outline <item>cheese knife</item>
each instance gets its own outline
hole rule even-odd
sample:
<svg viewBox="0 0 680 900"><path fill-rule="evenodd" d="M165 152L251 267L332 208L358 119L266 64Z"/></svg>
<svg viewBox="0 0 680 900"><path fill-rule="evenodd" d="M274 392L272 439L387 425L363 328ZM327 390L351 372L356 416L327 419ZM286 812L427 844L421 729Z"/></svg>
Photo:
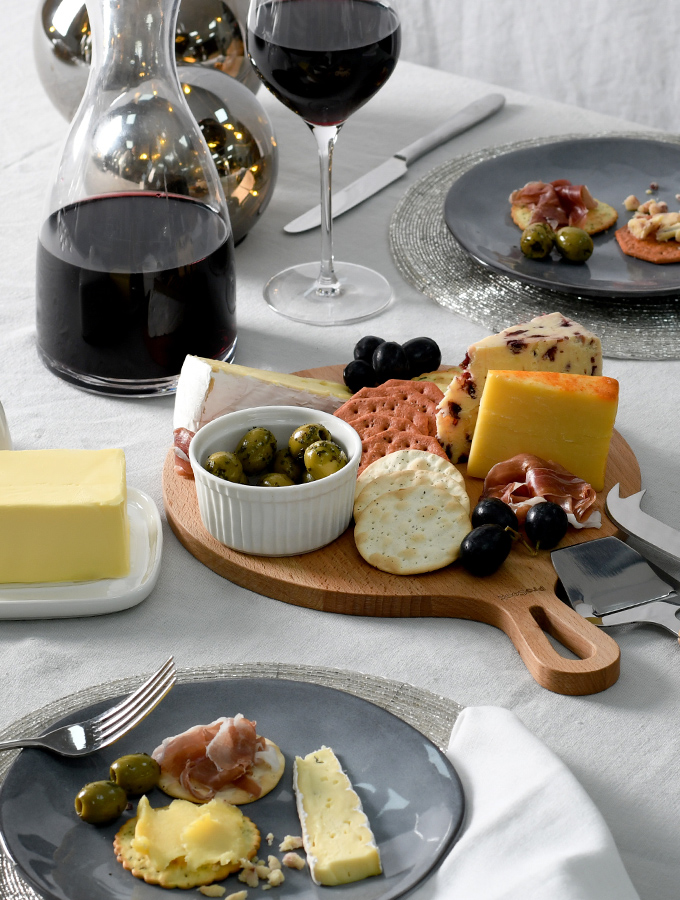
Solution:
<svg viewBox="0 0 680 900"><path fill-rule="evenodd" d="M640 553L615 537L611 536L552 551L551 558L569 606L593 624L604 627L633 623L652 623L662 626L680 639L680 620L676 617L680 610L680 599L673 586L658 575Z"/></svg>
<svg viewBox="0 0 680 900"><path fill-rule="evenodd" d="M335 218L375 194L394 181L406 174L408 165L455 136L469 129L492 115L505 105L504 95L493 93L485 96L467 106L430 133L418 139L375 168L361 176L355 181L332 196L332 216ZM318 205L308 211L284 226L284 231L288 233L299 233L319 226L321 218L320 206Z"/></svg>
<svg viewBox="0 0 680 900"><path fill-rule="evenodd" d="M608 493L605 503L605 511L610 520L622 531L634 537L647 547L659 550L676 560L680 562L680 532L670 526L663 523L641 510L641 501L645 493L645 489L624 499L620 497L620 484L617 483Z"/></svg>

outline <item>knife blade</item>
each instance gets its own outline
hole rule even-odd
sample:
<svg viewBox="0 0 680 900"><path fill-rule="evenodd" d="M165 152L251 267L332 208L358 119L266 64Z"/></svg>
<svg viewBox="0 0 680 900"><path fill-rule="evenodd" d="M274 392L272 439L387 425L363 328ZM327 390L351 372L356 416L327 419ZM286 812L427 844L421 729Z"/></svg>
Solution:
<svg viewBox="0 0 680 900"><path fill-rule="evenodd" d="M492 115L505 105L504 95L494 93L474 101L430 133L418 139L375 168L366 173L332 196L332 217L335 218L362 202L405 174L410 164L455 136L469 129ZM319 226L321 219L320 205L317 205L284 226L284 231L288 233L299 233Z"/></svg>
<svg viewBox="0 0 680 900"><path fill-rule="evenodd" d="M617 483L608 493L605 503L605 512L614 524L623 531L639 540L642 544L654 549L659 550L680 562L680 532L670 526L663 523L641 510L640 506L645 490L621 499L620 492L620 484Z"/></svg>

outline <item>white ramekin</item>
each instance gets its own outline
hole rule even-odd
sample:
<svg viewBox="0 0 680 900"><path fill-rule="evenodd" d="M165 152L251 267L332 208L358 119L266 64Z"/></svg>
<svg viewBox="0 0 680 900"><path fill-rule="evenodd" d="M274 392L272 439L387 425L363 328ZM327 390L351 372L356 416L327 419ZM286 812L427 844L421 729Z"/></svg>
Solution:
<svg viewBox="0 0 680 900"><path fill-rule="evenodd" d="M352 515L355 485L361 454L361 440L357 432L344 421L328 413L314 409L282 406L268 406L237 411L218 418L200 428L189 445L189 456L194 475L200 514L206 530L220 542L233 549L250 554L275 557L306 553L329 544L347 529ZM280 449L287 446L288 439L296 427L307 423L318 423L327 427L333 438L347 453L349 463L336 473L314 482L284 487L262 487L228 482L209 473L203 466L209 455L220 450L233 451L242 435L254 426L264 426L275 434Z"/></svg>

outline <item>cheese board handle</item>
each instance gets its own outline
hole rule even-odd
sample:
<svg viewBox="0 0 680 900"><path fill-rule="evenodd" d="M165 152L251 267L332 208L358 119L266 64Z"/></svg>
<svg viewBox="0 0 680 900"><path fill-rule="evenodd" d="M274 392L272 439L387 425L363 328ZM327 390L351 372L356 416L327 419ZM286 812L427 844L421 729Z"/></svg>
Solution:
<svg viewBox="0 0 680 900"><path fill-rule="evenodd" d="M583 695L600 692L614 684L618 678L620 667L620 648L611 637L581 616L550 592L542 591L523 594L510 598L503 606L498 608L499 616L498 626L508 634L533 677L542 686L557 693L569 695ZM579 658L570 660L559 654L548 639L546 632Z"/></svg>

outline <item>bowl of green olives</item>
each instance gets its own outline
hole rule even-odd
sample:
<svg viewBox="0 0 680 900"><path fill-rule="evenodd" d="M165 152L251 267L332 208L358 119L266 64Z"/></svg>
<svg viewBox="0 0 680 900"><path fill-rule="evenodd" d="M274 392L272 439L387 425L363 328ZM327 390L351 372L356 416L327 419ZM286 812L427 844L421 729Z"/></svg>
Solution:
<svg viewBox="0 0 680 900"><path fill-rule="evenodd" d="M351 425L328 413L308 408L271 406L236 411L216 419L199 429L190 444L189 455L195 480L200 515L205 528L216 540L232 549L249 554L275 557L295 555L312 551L329 544L343 533L351 520L356 479L361 455L361 438Z"/></svg>

